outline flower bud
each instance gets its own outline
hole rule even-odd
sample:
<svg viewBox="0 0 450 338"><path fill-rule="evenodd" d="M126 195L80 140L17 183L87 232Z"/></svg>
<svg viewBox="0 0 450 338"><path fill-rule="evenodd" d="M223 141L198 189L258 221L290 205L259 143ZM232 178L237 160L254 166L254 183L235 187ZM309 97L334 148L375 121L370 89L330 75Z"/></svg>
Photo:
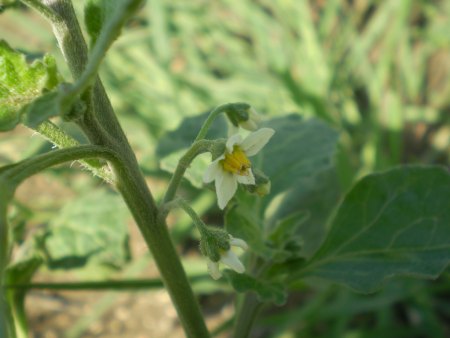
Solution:
<svg viewBox="0 0 450 338"><path fill-rule="evenodd" d="M207 227L201 234L200 245L200 250L203 255L209 258L212 262L217 262L220 260L222 252L230 250L229 234L224 230L220 228Z"/></svg>
<svg viewBox="0 0 450 338"><path fill-rule="evenodd" d="M231 249L231 247L237 247L247 251L248 245L244 240L230 236L225 230L219 228L205 227L201 233L200 248L202 254L207 257L207 261L208 271L214 280L219 279L222 275L219 269L219 262L224 264L239 273L243 273L246 270L244 266L237 256Z"/></svg>
<svg viewBox="0 0 450 338"><path fill-rule="evenodd" d="M244 103L235 103L230 106L226 113L231 123L236 127L240 126L244 129L251 131L255 131L258 127L258 124L261 120L260 116L253 107L248 104Z"/></svg>

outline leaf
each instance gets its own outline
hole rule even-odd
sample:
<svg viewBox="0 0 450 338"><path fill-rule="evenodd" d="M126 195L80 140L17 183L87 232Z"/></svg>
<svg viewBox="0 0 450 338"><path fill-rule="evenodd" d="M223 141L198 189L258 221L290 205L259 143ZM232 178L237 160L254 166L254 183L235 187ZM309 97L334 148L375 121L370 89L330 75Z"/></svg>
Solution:
<svg viewBox="0 0 450 338"><path fill-rule="evenodd" d="M274 242L277 246L283 247L290 238L295 235L299 228L304 222L308 220L309 216L308 212L302 211L298 211L279 221L277 223L274 229L269 235L269 239Z"/></svg>
<svg viewBox="0 0 450 338"><path fill-rule="evenodd" d="M156 151L157 157L162 158L176 151L189 147L194 141L203 123L210 113L208 112L197 116L185 118L177 129L168 133L160 139ZM214 139L226 137L226 130L227 132L226 122L223 116L219 116L213 123L206 136L207 139Z"/></svg>
<svg viewBox="0 0 450 338"><path fill-rule="evenodd" d="M260 222L255 218L258 217L252 213L252 208L248 208L241 205L236 205L226 211L225 218L225 226L227 231L234 237L242 239L248 243L251 249L259 255L268 258L272 256L274 252L269 246L264 243L261 224L257 224Z"/></svg>
<svg viewBox="0 0 450 338"><path fill-rule="evenodd" d="M345 198L334 219L329 233L325 241L315 256L298 274L302 275L322 277L347 286L359 292L371 292L377 289L386 279L397 276L412 276L426 278L436 278L448 265L450 258L450 175L445 169L438 167L426 167L413 166L402 168L398 168L382 173L367 176L357 183Z"/></svg>
<svg viewBox="0 0 450 338"><path fill-rule="evenodd" d="M334 170L327 170L317 175L312 179L306 179L302 180L285 195L276 210L273 216L270 217L271 223L276 220L285 218L299 212L299 210L307 211L309 218L299 226L296 236L301 236L304 242L302 247L301 256L311 258L321 245L326 235L327 230L326 225L332 210L334 210L340 196L340 187Z"/></svg>
<svg viewBox="0 0 450 338"><path fill-rule="evenodd" d="M119 197L103 190L99 190L82 196L63 207L58 216L50 224L50 233L44 243L50 257L49 267L62 267L67 268L83 266L90 258L98 263L119 266L123 265L128 257L128 249L127 244L128 238L126 221L129 216L126 208Z"/></svg>
<svg viewBox="0 0 450 338"><path fill-rule="evenodd" d="M277 305L281 306L281 305L285 304L287 296L286 291L281 283L277 283L265 281L258 280L251 276L246 274L239 274L233 271L229 270L225 270L224 273L225 276L231 284L234 289L238 292L247 292L251 291L255 292L259 301L265 303L272 302Z"/></svg>
<svg viewBox="0 0 450 338"><path fill-rule="evenodd" d="M276 132L268 144L264 147L259 159L262 163L257 162L257 166L262 168L265 174L270 178L272 190L270 196L273 196L290 188L303 179L312 177L321 172L331 167L337 141L338 137L338 133L323 122L316 119L304 120L298 115L293 114L273 119L266 122L265 126L275 129Z"/></svg>
<svg viewBox="0 0 450 338"><path fill-rule="evenodd" d="M48 55L44 56L43 60L35 60L30 66L26 61L24 55L14 50L4 41L0 39L0 131L5 131L13 129L20 121L22 109L36 98L46 91L51 90L57 86L58 82L58 75L54 58Z"/></svg>

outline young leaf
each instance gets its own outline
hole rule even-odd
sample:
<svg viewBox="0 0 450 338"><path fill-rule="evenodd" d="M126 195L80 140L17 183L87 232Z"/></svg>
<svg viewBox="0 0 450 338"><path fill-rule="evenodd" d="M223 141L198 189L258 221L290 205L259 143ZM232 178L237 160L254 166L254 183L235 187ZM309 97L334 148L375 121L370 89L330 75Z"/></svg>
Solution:
<svg viewBox="0 0 450 338"><path fill-rule="evenodd" d="M269 246L264 243L262 226L258 222L255 215L247 208L240 205L237 205L232 208L228 209L225 215L225 225L226 229L233 237L240 238L246 241L254 252L261 256L268 258L272 256L274 252Z"/></svg>
<svg viewBox="0 0 450 338"><path fill-rule="evenodd" d="M20 121L22 109L36 98L46 91L54 89L58 83L58 75L54 58L48 55L44 56L43 60L36 60L31 64L27 63L24 55L14 50L4 41L0 39L0 131L5 131L13 129Z"/></svg>
<svg viewBox="0 0 450 338"><path fill-rule="evenodd" d="M447 170L439 167L422 167L417 166L394 169L380 174L370 175L359 181L347 195L338 211L326 240L311 261L299 271L299 275L317 276L342 284L361 292L370 292L378 289L384 280L396 276L412 276L426 278L436 278L446 267L450 260L450 176Z"/></svg>
<svg viewBox="0 0 450 338"><path fill-rule="evenodd" d="M259 280L253 277L246 274L239 274L231 270L227 270L223 272L225 276L229 281L234 289L238 292L247 292L252 291L256 293L258 300L265 303L272 302L277 305L283 305L286 301L287 296L286 291L281 283L277 283Z"/></svg>

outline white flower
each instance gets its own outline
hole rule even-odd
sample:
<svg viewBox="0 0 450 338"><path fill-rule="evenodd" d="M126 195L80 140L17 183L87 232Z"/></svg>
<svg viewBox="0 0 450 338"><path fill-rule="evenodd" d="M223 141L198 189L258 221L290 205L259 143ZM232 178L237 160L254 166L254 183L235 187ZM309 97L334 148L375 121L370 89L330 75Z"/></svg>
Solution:
<svg viewBox="0 0 450 338"><path fill-rule="evenodd" d="M234 252L230 249L231 250L224 251L221 255L219 262L214 262L209 259L209 257L207 261L208 271L212 278L216 280L220 278L222 275L219 269L219 263L221 262L235 271L239 273L245 272L245 267ZM238 247L244 250L249 249L247 244L244 240L237 238L233 238L230 234L230 240L229 242L231 246Z"/></svg>
<svg viewBox="0 0 450 338"><path fill-rule="evenodd" d="M245 121L240 121L239 124L242 128L250 131L254 131L257 130L257 124L261 122L261 118L260 116L252 106L248 110L248 119Z"/></svg>
<svg viewBox="0 0 450 338"><path fill-rule="evenodd" d="M250 134L243 140L239 134L235 134L227 140L225 153L219 157L208 166L204 175L203 180L206 184L215 181L216 192L218 197L218 205L223 210L236 191L238 183L250 185L255 185L255 179L251 167L251 163L248 158L255 155L260 151L273 135L275 131L270 128L262 128Z"/></svg>

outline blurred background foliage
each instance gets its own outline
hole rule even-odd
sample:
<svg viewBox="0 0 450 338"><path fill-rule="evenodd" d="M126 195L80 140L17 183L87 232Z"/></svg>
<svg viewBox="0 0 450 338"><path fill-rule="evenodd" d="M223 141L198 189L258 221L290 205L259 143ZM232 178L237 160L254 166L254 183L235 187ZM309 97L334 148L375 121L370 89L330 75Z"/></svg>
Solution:
<svg viewBox="0 0 450 338"><path fill-rule="evenodd" d="M151 187L157 197L163 192L167 176L159 167L155 155L157 143L165 133L176 128L185 117L197 115L225 102L242 101L250 103L263 115L273 117L293 113L308 117L318 117L340 132L340 141L335 163L338 183L332 182L331 200L335 201L361 175L407 163L440 164L448 166L450 153L450 2L445 0L291 0L269 1L150 0L128 24L124 33L113 46L101 70L101 76L118 115L136 152ZM266 318L257 324L255 337L443 337L450 336L449 275L447 271L437 282L407 281L392 282L382 291L370 296L361 296L341 288L319 283L299 285L284 308L270 309L262 313ZM75 175L66 168L57 168L42 175L20 189L13 211L15 219L30 230L51 223L54 212L80 194L85 195L102 184L84 175ZM58 57L59 68L69 82L70 78L48 24L35 13L20 5L14 5L0 14L0 37L27 54L30 60L48 51ZM49 149L50 145L19 126L12 132L0 134L0 164L6 164ZM220 223L213 195L185 184L184 188L197 210L213 223ZM186 252L195 245L190 239L195 236L186 217L177 214L172 221L174 237ZM305 205L323 195L324 188L311 187L311 198L303 196ZM80 320L70 336L82 336L90 325ZM79 16L83 16L83 1L73 1ZM216 292L218 288L209 286L196 288L202 293ZM99 270L79 273L78 278L95 275ZM328 215L332 207L314 204L314 208L325 208ZM109 307L100 307L104 313ZM204 303L212 305L205 297Z"/></svg>

